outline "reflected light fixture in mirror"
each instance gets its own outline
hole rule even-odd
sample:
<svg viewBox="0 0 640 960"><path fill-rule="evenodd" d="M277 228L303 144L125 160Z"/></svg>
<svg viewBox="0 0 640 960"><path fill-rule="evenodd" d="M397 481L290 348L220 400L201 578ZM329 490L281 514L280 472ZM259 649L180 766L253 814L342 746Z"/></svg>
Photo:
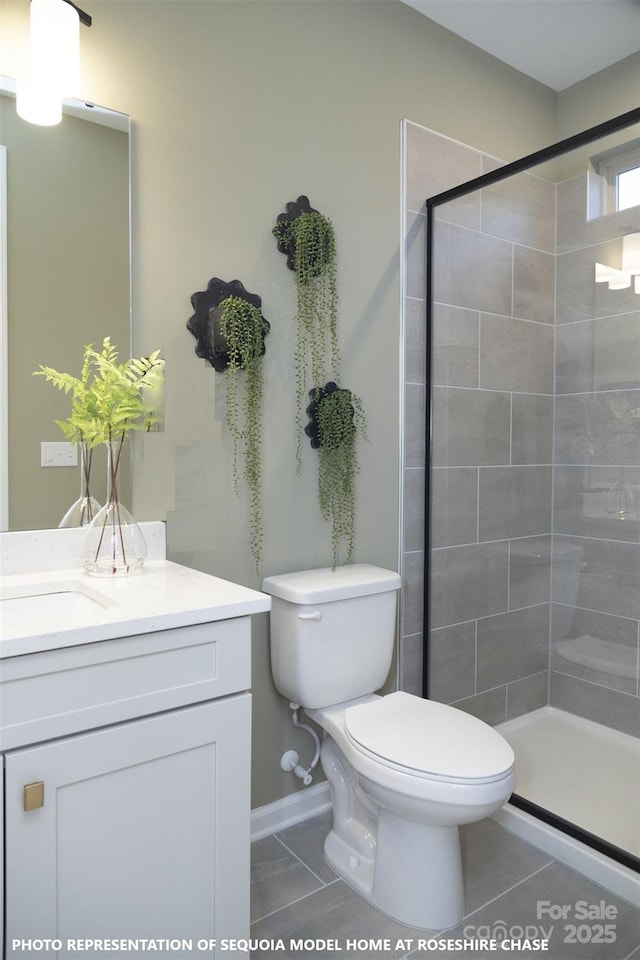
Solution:
<svg viewBox="0 0 640 960"><path fill-rule="evenodd" d="M625 235L622 239L621 269L617 269L608 265L600 263L595 263L595 283L607 282L609 289L626 289L630 287L633 279L635 293L640 295L640 232Z"/></svg>
<svg viewBox="0 0 640 960"><path fill-rule="evenodd" d="M68 0L31 0L30 11L29 77L18 81L16 93L16 107L18 115L26 121L39 125L50 126L59 123L62 117L62 101L66 98L77 96L79 77L79 32L80 22L91 26L91 17Z"/></svg>

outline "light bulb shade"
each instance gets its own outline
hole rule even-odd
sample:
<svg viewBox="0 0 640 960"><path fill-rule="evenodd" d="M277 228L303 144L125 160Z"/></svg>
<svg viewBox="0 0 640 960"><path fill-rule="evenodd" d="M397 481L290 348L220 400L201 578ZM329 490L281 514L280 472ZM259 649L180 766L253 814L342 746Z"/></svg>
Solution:
<svg viewBox="0 0 640 960"><path fill-rule="evenodd" d="M31 0L30 17L29 78L17 84L16 108L19 116L31 123L49 126L60 122L62 115L62 100L77 95L79 82L79 37L80 19L77 9L65 0Z"/></svg>
<svg viewBox="0 0 640 960"><path fill-rule="evenodd" d="M80 22L77 10L64 0L31 0L30 13L30 47L31 81L38 86L52 87L61 98L77 96L79 80L79 34Z"/></svg>
<svg viewBox="0 0 640 960"><path fill-rule="evenodd" d="M620 270L604 264L596 262L595 267L595 283L608 282L608 289L627 289L631 284L631 274L626 271Z"/></svg>
<svg viewBox="0 0 640 960"><path fill-rule="evenodd" d="M60 123L62 116L62 98L53 90L24 81L18 80L16 87L16 110L18 115L28 122L43 126L50 126Z"/></svg>
<svg viewBox="0 0 640 960"><path fill-rule="evenodd" d="M626 289L631 286L631 276L628 272L612 269L610 278L608 282L608 288L611 290L617 290Z"/></svg>
<svg viewBox="0 0 640 960"><path fill-rule="evenodd" d="M622 242L622 262L621 264L622 270L631 274L640 274L640 232L636 232L624 236Z"/></svg>

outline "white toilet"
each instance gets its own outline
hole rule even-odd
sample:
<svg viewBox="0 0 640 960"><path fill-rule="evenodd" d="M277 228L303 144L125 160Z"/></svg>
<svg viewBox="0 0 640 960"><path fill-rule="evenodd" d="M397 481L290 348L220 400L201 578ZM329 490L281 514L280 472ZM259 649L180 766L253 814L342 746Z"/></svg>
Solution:
<svg viewBox="0 0 640 960"><path fill-rule="evenodd" d="M380 698L373 693L383 685L391 664L396 626L397 593L401 580L396 573L363 563L332 569L328 568L267 577L262 589L271 596L271 664L275 685L281 694L299 706L325 730L320 760L333 792L333 827L325 841L325 856L332 869L378 909L399 922L425 929L447 929L459 924L465 911L458 825L483 819L504 805L514 786L514 754L507 742L488 725L463 711L399 691Z"/></svg>

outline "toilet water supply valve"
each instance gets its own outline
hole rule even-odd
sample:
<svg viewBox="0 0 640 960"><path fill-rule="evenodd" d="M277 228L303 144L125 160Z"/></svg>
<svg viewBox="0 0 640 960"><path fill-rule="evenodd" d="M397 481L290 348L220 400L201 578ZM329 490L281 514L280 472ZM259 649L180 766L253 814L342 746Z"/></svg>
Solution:
<svg viewBox="0 0 640 960"><path fill-rule="evenodd" d="M305 786L310 785L312 781L312 775L311 771L315 768L319 760L320 754L320 738L314 729L310 726L302 722L297 718L300 705L290 701L289 706L292 711L292 722L295 727L306 730L311 736L315 744L315 751L313 759L309 766L306 768L299 763L299 756L297 752L293 750L288 750L282 755L280 763L282 771L292 771L298 778L302 780Z"/></svg>

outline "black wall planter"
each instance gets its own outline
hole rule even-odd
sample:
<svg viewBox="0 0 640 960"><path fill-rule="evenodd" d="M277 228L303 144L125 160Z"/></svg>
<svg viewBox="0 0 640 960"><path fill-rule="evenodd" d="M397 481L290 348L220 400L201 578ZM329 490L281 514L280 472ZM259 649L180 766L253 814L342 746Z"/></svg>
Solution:
<svg viewBox="0 0 640 960"><path fill-rule="evenodd" d="M295 240L293 231L289 230L287 225L295 221L303 213L311 213L320 214L317 210L311 207L307 196L301 194L296 201L287 202L284 213L279 214L276 219L276 227L272 230L276 238L278 250L287 256L287 266L290 270L295 271Z"/></svg>
<svg viewBox="0 0 640 960"><path fill-rule="evenodd" d="M220 330L221 311L220 306L228 297L239 297L261 310L261 297L247 291L239 280L227 282L215 277L209 281L206 291L196 292L190 298L195 312L188 320L186 326L196 339L197 343L195 349L196 355L205 359L219 372L226 370L229 365L228 345ZM261 314L263 326L263 353L265 352L264 339L270 329L270 324Z"/></svg>
<svg viewBox="0 0 640 960"><path fill-rule="evenodd" d="M313 449L318 449L321 447L319 418L319 408L324 399L336 392L346 394L349 398L353 397L351 391L345 388L339 388L335 382L331 381L323 387L315 387L308 393L311 400L305 411L310 420L304 428L305 433L310 439L310 444ZM351 403L352 414L355 416L355 409Z"/></svg>

